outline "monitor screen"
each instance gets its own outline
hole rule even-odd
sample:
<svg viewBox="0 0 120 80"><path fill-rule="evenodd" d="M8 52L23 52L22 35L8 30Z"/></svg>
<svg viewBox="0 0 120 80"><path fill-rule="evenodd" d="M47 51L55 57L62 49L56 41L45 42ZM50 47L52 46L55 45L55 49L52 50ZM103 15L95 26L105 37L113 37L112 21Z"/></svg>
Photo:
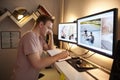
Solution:
<svg viewBox="0 0 120 80"><path fill-rule="evenodd" d="M116 34L115 27L116 29L117 15L117 11L119 11L115 8L113 9L101 12L91 15L77 19L77 23L78 27L77 32L77 38L78 36L77 43L78 45L90 50L94 51L101 54L112 58L113 57L114 49L116 40L115 36Z"/></svg>
<svg viewBox="0 0 120 80"><path fill-rule="evenodd" d="M67 23L60 23L58 27L58 40L64 41L72 43L77 43L77 32L76 34L77 30L77 23L74 23L71 22Z"/></svg>

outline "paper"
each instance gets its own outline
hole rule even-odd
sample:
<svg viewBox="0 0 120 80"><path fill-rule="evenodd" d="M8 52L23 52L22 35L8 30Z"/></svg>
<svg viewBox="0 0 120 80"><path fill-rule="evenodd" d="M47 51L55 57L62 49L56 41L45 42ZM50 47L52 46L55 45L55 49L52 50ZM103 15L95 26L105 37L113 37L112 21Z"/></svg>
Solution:
<svg viewBox="0 0 120 80"><path fill-rule="evenodd" d="M62 51L66 51L65 50L59 49L55 49L51 50L47 50L48 54L51 56L53 56L62 52ZM63 59L58 60L58 61L62 61L72 58L69 56Z"/></svg>

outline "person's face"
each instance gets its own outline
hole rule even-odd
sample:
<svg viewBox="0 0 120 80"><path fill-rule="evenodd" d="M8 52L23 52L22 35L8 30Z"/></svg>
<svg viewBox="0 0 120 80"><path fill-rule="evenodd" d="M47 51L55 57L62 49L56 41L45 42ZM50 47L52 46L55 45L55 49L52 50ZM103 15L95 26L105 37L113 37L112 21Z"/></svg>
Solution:
<svg viewBox="0 0 120 80"><path fill-rule="evenodd" d="M45 25L42 27L41 34L44 36L46 36L48 32L52 30L53 23L51 21L47 21Z"/></svg>

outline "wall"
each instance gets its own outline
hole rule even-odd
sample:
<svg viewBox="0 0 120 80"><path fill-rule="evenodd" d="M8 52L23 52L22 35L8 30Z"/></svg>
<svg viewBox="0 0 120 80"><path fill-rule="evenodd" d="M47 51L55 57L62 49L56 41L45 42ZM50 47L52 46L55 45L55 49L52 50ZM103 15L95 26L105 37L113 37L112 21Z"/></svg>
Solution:
<svg viewBox="0 0 120 80"><path fill-rule="evenodd" d="M53 28L54 32L54 34L57 34L57 28L59 21L60 15L59 17L60 13L59 6L60 0L18 0L20 1L16 0L9 0L11 1L6 0L2 0L0 3L0 10L5 9L3 8L7 8L10 12L13 12L14 9L18 7L22 7L26 8L29 13L32 13L33 11L37 11L36 10L38 6L38 5L42 5L43 6L54 16L55 16L55 20Z"/></svg>
<svg viewBox="0 0 120 80"><path fill-rule="evenodd" d="M14 12L12 11L17 7L23 7L27 9L29 13L31 13L36 10L39 4L44 6L54 17L55 15L55 22L53 27L54 33L55 34L57 34L57 27L56 27L59 22L59 0L8 0L10 1L6 0L2 0L0 3L0 10L5 9L3 8L7 8L10 12ZM12 74L13 67L16 60L17 50L15 49L1 49L1 45L0 48L0 80L10 80L10 78ZM22 36L23 33L24 35L24 33L32 28L34 23L34 20L31 20L27 23L21 28L8 17L7 17L1 21L0 24L0 31L20 31ZM1 43L1 39L0 41Z"/></svg>
<svg viewBox="0 0 120 80"><path fill-rule="evenodd" d="M83 0L85 1L79 0L74 0L76 1L70 0L63 0L65 1L64 4L64 20L62 21L66 22L70 22L76 20L78 18L89 15L99 12L111 9L112 8L118 8L118 11L120 11L120 5L119 0L98 0L100 1L96 0ZM119 19L118 26L119 31L120 29L119 30L120 23L120 12L118 12L118 21ZM120 34L117 35L118 39L120 39Z"/></svg>
<svg viewBox="0 0 120 80"><path fill-rule="evenodd" d="M15 61L16 61L17 51L16 49L1 49L1 46L0 49L0 72L1 70L0 75L0 80L10 80L10 78L12 74L13 69ZM22 35L27 31L31 29L33 27L30 25L33 25L34 20L32 20L30 21L21 28L19 28L19 26L14 23L9 17L7 17L2 21L0 23L0 31L20 31L21 32L21 36ZM1 39L0 41L1 43Z"/></svg>
<svg viewBox="0 0 120 80"><path fill-rule="evenodd" d="M119 12L120 11L120 7L119 0L63 0L65 1L64 4L64 10L63 8L64 16L63 14L64 19L63 22L72 22L78 18L89 15L99 12L107 10L113 8L118 8L118 10ZM112 62L113 60L110 58L104 56L98 55L100 54L96 54L91 57L87 59L101 66L107 68L105 69L111 70ZM72 47L71 50L77 54L75 55L80 55L84 53L86 50L80 47L76 46L77 47ZM120 39L120 35L119 33L120 27L119 29L120 25L120 14L118 11L118 21L119 19L117 31L118 35L117 34L117 39ZM63 43L64 48L66 48L66 43Z"/></svg>

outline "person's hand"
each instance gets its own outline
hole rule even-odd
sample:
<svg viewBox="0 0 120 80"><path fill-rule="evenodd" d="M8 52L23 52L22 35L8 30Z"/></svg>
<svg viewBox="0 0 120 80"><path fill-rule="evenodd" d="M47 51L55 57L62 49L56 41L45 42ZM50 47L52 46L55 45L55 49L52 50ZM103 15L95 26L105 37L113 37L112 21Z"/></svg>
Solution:
<svg viewBox="0 0 120 80"><path fill-rule="evenodd" d="M58 58L58 60L61 59L63 59L69 56L69 52L67 51L63 51L55 56L59 57Z"/></svg>
<svg viewBox="0 0 120 80"><path fill-rule="evenodd" d="M53 35L53 32L50 28L47 33L49 35Z"/></svg>

